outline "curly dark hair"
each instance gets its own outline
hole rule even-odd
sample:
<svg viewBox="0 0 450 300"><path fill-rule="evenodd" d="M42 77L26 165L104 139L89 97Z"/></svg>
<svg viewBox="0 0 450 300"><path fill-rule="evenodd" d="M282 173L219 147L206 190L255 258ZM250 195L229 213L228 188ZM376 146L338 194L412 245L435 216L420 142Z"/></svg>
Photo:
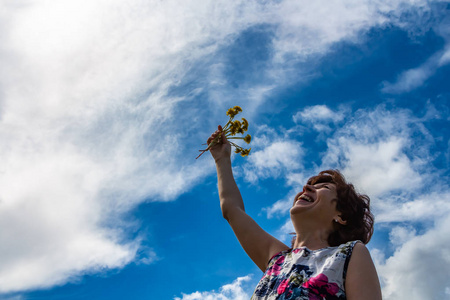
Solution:
<svg viewBox="0 0 450 300"><path fill-rule="evenodd" d="M370 210L370 199L367 195L357 193L352 183L347 183L343 175L337 170L326 170L321 172L317 175L310 178L307 182L307 184L312 185L320 183L332 183L336 185L337 199L336 208L341 214L342 220L346 221L346 225L342 225L338 223L333 223L334 231L328 236L328 244L331 246L337 246L344 243L355 240L359 240L366 244L370 241L373 233L374 217Z"/></svg>

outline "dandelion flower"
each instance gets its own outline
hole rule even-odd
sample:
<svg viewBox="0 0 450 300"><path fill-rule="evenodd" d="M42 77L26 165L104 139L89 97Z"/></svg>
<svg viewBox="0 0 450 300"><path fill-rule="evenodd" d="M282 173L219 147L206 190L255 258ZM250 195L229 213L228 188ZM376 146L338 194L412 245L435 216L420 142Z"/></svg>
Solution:
<svg viewBox="0 0 450 300"><path fill-rule="evenodd" d="M233 117L238 113L232 108L228 109L228 110L226 114L228 116L231 118L235 118Z"/></svg>
<svg viewBox="0 0 450 300"><path fill-rule="evenodd" d="M243 157L248 156L251 150L251 148L247 149L243 149L241 152L241 156Z"/></svg>
<svg viewBox="0 0 450 300"><path fill-rule="evenodd" d="M219 128L219 130L222 130L220 135L219 133L208 145L206 149L198 150L202 153L196 157L198 158L205 152L209 151L214 145L221 143L222 137L222 133L229 140L235 139L239 139L244 140L247 144L251 142L251 137L249 134L244 137L239 137L234 135L239 134L244 134L244 132L248 130L248 121L244 118L240 119L243 121L234 120L234 117L241 112L242 112L242 108L238 106L233 107L228 109L225 115L229 116L229 120L223 128ZM240 153L244 157L248 155L251 149L246 149L236 144L231 141L229 141L231 145L235 147L235 152L236 154Z"/></svg>
<svg viewBox="0 0 450 300"><path fill-rule="evenodd" d="M249 125L247 120L245 118L241 118L242 122L242 128L245 132L246 131L248 130L248 125Z"/></svg>
<svg viewBox="0 0 450 300"><path fill-rule="evenodd" d="M251 142L251 135L249 134L247 134L244 138L243 140L248 144Z"/></svg>

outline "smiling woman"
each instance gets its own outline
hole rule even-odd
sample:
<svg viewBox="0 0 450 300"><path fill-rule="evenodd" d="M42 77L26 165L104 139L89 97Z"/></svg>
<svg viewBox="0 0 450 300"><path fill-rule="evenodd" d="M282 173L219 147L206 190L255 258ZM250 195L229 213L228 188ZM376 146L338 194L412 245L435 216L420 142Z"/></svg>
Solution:
<svg viewBox="0 0 450 300"><path fill-rule="evenodd" d="M310 178L304 187L303 191L297 194L294 200L294 205L291 211L291 215L295 213L297 204L301 204L306 197L312 205L311 208L315 206L316 200L324 199L331 207L331 212L338 215L334 219L332 231L328 236L327 242L331 246L337 246L348 241L357 240L361 241L366 245L370 240L373 233L374 218L370 210L370 200L368 196L357 193L353 185L346 182L344 177L338 170L327 170L321 172L316 176ZM304 213L300 222L304 221L305 215ZM295 223L293 217L292 221Z"/></svg>
<svg viewBox="0 0 450 300"><path fill-rule="evenodd" d="M346 183L344 177L338 171L330 170L324 171L309 179L302 191L297 194L290 212L295 231L295 235L291 248L286 245L263 230L245 211L243 200L232 173L231 160L231 145L222 134L222 138L210 151L216 162L220 203L224 219L228 221L241 245L249 256L264 273L253 294L251 300L269 299L381 299L381 291L376 269L365 245L370 239L373 232L373 217L369 208L370 199L365 195L359 195L351 184ZM221 133L219 128L208 140L214 139Z"/></svg>

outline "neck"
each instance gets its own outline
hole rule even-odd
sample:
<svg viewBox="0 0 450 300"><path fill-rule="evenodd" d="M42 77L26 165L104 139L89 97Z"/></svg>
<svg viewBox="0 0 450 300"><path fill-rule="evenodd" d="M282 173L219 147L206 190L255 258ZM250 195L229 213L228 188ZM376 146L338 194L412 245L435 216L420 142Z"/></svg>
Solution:
<svg viewBox="0 0 450 300"><path fill-rule="evenodd" d="M296 231L296 236L293 247L296 248L303 247L307 247L308 249L315 250L327 247L329 247L328 240L329 232L324 230L323 231L319 230L315 231L308 231L306 232Z"/></svg>
<svg viewBox="0 0 450 300"><path fill-rule="evenodd" d="M315 250L327 247L329 247L328 239L330 235L333 231L333 225L331 221L327 221L327 218L321 218L314 215L311 216L307 214L295 215L291 215L291 219L293 226L295 230L296 236L293 247L295 248L302 247L306 247L312 250Z"/></svg>

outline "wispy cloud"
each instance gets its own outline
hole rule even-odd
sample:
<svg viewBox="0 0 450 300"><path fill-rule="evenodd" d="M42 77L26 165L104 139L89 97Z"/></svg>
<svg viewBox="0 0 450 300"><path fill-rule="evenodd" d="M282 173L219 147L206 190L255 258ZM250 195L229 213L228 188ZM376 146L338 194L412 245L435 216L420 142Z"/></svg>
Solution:
<svg viewBox="0 0 450 300"><path fill-rule="evenodd" d="M402 245L398 247L393 255L385 260L381 257L377 266L381 275L382 282L384 286L383 293L385 299L398 299L402 300L427 298L434 299L444 299L448 297L448 281L446 280L450 266L448 247L450 240L450 218L447 216L436 221L435 227L420 235L415 235L410 232ZM424 276L424 274L428 274L432 271L432 276Z"/></svg>
<svg viewBox="0 0 450 300"><path fill-rule="evenodd" d="M199 291L189 294L183 294L182 298L176 297L175 296L174 300L245 300L251 297L252 288L248 284L251 278L251 274L246 276L237 278L233 283L224 285L217 291L209 291L199 292Z"/></svg>
<svg viewBox="0 0 450 300"><path fill-rule="evenodd" d="M3 4L9 23L2 46L1 61L8 73L1 76L2 96L1 125L0 208L2 228L0 232L0 271L1 292L47 287L64 283L77 275L120 267L134 260L139 246L138 240L127 240L128 225L121 221L121 215L143 201L165 201L174 199L201 176L204 163L185 168L189 163L183 159L183 146L179 142L179 133L192 115L179 115L179 123L171 121L181 100L192 101L189 95L182 98L168 95L186 73L188 64L214 51L218 42L226 41L226 36L245 24L224 16L225 12L234 13L237 19L248 8L240 5L193 3L182 8L173 2L160 5L138 1L123 3L119 1L111 2L40 1L21 5ZM155 258L150 255L144 262L149 263ZM210 47L200 47L205 42Z"/></svg>
<svg viewBox="0 0 450 300"><path fill-rule="evenodd" d="M325 105L318 105L314 106L310 106L306 107L301 111L297 112L293 117L294 123L302 123L308 126L312 126L316 131L323 132L329 132L332 130L331 125L336 126L336 124L343 120L346 112L344 107L341 107L338 111L334 111Z"/></svg>
<svg viewBox="0 0 450 300"><path fill-rule="evenodd" d="M382 105L372 111L357 111L353 120L340 129L327 141L328 147L327 152L323 159L322 168L340 166L345 174L363 191L374 198L392 191L405 189L413 191L419 189L423 182L423 176L419 173L423 172L427 173L425 165L427 160L432 159L428 151L432 143L427 135L421 132L422 127L418 126L417 118L411 115L411 111L403 110L386 110ZM418 135L413 137L414 133L420 133L420 139Z"/></svg>
<svg viewBox="0 0 450 300"><path fill-rule="evenodd" d="M416 16L417 30L423 30L425 28L442 37L445 43L441 49L433 54L424 62L418 66L404 71L399 74L394 82L383 81L381 85L381 91L385 93L398 94L409 92L426 84L427 80L434 76L438 69L450 63L450 52L449 25L450 19L445 7L445 1L441 2L437 1L429 6L421 4L422 9L413 12ZM399 18L396 24L401 27L406 28L410 27L409 31L415 32L415 28L410 26Z"/></svg>
<svg viewBox="0 0 450 300"><path fill-rule="evenodd" d="M342 2L323 3L307 1L284 1L273 3L254 1L189 1L180 6L179 1L70 1L41 1L7 1L1 3L0 88L0 187L0 283L0 292L41 288L63 283L81 274L122 267L136 258L140 241L127 239L127 226L120 217L143 201L171 201L208 174L203 161L195 164L185 158L193 142L185 137L200 130L198 119L205 115L215 124L217 106L226 108L233 99L240 99L254 114L274 88L289 85L298 74L289 66L306 65L307 59L327 53L334 42L358 41L358 37L372 27L389 23L390 18L410 7L409 1L390 1L380 5L362 1L350 4ZM246 30L262 24L273 26L276 33L270 42L271 51L260 82L246 81L237 89L227 81L222 51ZM254 176L267 176L268 163L275 169L297 172L303 154L299 143L293 140L274 141L255 153L251 161ZM427 1L417 1L411 4L421 10ZM152 253L145 262L150 263L155 258ZM262 155L271 159L262 163ZM186 124L193 124L194 129L187 128ZM291 165L288 160L299 163ZM277 157L282 152L286 157Z"/></svg>
<svg viewBox="0 0 450 300"><path fill-rule="evenodd" d="M381 91L385 93L396 94L404 93L409 92L424 85L429 78L433 76L440 67L447 65L450 61L450 50L448 50L449 46L447 46L445 50L441 50L433 55L425 62L421 65L415 68L404 71L400 74L398 76L395 82L391 83L386 81L382 83Z"/></svg>
<svg viewBox="0 0 450 300"><path fill-rule="evenodd" d="M281 175L301 168L303 152L301 143L291 140L284 140L282 141L274 141L261 150L254 152L249 158L244 169L245 180L252 182L255 182L261 179L268 178L276 178Z"/></svg>
<svg viewBox="0 0 450 300"><path fill-rule="evenodd" d="M383 197L384 201L377 206L377 223L400 222L426 223L432 220L440 219L450 213L450 204L448 200L450 196L450 192L449 187L444 185L443 188L438 186L439 187L434 187L426 193L413 195L409 192L399 195L390 195Z"/></svg>

